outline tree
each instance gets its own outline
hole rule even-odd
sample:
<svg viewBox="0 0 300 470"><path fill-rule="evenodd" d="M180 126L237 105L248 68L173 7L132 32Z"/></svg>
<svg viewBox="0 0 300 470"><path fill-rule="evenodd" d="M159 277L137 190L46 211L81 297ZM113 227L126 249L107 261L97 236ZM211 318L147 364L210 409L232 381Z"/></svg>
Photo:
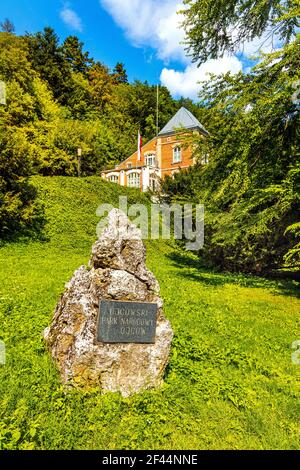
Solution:
<svg viewBox="0 0 300 470"><path fill-rule="evenodd" d="M226 269L253 272L260 274L283 268L300 268L300 156L299 152L300 134L299 101L292 98L300 78L300 63L299 38L279 51L268 55L248 74L240 73L234 77L229 74L222 77L217 77L206 83L200 95L206 111L203 115L203 123L210 132L209 139L196 139L198 167L183 175L175 175L174 180L165 182L164 189L169 195L197 201L205 204L205 248L201 253L208 262ZM203 155L209 154L209 165L201 164Z"/></svg>
<svg viewBox="0 0 300 470"><path fill-rule="evenodd" d="M14 80L27 89L31 78L31 74L35 75L35 74L28 59L28 48L25 40L24 39L9 33L0 33L0 79L6 82L6 83Z"/></svg>
<svg viewBox="0 0 300 470"><path fill-rule="evenodd" d="M203 87L200 95L203 105L199 110L202 114L202 122L210 132L210 139L197 139L198 172L189 172L191 186L186 190L186 177L175 175L175 181L165 181L165 191L175 189L183 199L185 194L205 204L206 209L205 230L206 243L202 254L209 262L227 269L266 273L273 269L300 267L300 197L299 136L299 100L292 97L298 94L295 88L299 82L300 62L298 24L299 0L250 0L246 2L242 0L183 0L187 8L183 11L187 48L194 62L202 63L209 58L217 58L226 53L235 53L244 42L259 38L263 41L276 37L282 44L282 49L274 53L261 55L261 61L250 73L213 77ZM203 155L209 154L209 165L201 165Z"/></svg>
<svg viewBox="0 0 300 470"><path fill-rule="evenodd" d="M90 58L88 52L83 52L83 43L79 40L77 36L68 36L65 40L62 46L63 54L65 59L70 65L71 69L75 72L81 73L87 75L88 68L93 64L93 59Z"/></svg>
<svg viewBox="0 0 300 470"><path fill-rule="evenodd" d="M245 0L184 0L184 4L187 8L182 11L184 18L183 24L187 37L186 41L187 49L194 62L202 63L211 58L217 58L223 56L225 52L233 53L239 50L243 44L256 38L261 38L262 43L268 39L271 40L275 37L286 45L294 36L299 25L299 0Z"/></svg>
<svg viewBox="0 0 300 470"><path fill-rule="evenodd" d="M10 33L14 33L15 31L15 27L13 23L7 18L4 20L5 21L0 23L1 30L4 32Z"/></svg>
<svg viewBox="0 0 300 470"><path fill-rule="evenodd" d="M128 83L128 79L126 71L123 63L118 62L115 66L113 70L113 74L112 75L113 79L116 84L123 83Z"/></svg>
<svg viewBox="0 0 300 470"><path fill-rule="evenodd" d="M125 85L121 84L113 88L113 93L112 100L109 106L109 112L113 114L117 114L121 103L121 110L127 120L129 118L135 125L136 131L135 136L139 127L144 139L149 139L155 136L156 132L156 122L157 94L156 85L150 85L146 82L136 81L132 84ZM159 128L163 127L166 123L173 115L177 111L177 106L166 87L160 86L159 89Z"/></svg>
<svg viewBox="0 0 300 470"><path fill-rule="evenodd" d="M65 104L67 103L69 94L72 89L72 83L70 69L64 58L63 50L59 43L59 38L52 28L46 26L43 31L32 35L27 34L26 38L29 48L29 57L34 69L38 72L42 79L47 81L52 91L54 96L60 103Z"/></svg>
<svg viewBox="0 0 300 470"><path fill-rule="evenodd" d="M72 86L69 91L68 96L67 105L70 116L73 119L79 119L83 120L88 119L92 119L93 117L97 117L98 112L95 108L93 101L93 90L91 85L88 79L82 73L76 72L78 73L73 72L71 77L72 79Z"/></svg>
<svg viewBox="0 0 300 470"><path fill-rule="evenodd" d="M88 78L91 88L91 93L94 107L100 111L103 111L106 104L111 100L113 84L113 80L109 73L109 69L103 63L97 62L88 70Z"/></svg>

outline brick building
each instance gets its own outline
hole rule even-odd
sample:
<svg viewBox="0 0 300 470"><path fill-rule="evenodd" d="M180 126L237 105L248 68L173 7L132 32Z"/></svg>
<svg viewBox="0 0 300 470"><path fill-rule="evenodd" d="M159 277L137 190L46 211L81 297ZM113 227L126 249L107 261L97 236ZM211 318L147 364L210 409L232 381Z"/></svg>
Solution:
<svg viewBox="0 0 300 470"><path fill-rule="evenodd" d="M199 121L186 108L182 107L177 112L160 132L152 139L142 146L139 160L138 151L135 152L130 156L111 170L103 171L101 175L103 178L121 185L140 188L142 192L150 188L153 190L158 188L159 181L167 175L171 175L180 169L186 168L194 164L191 146L184 145L184 140L188 134L195 132L205 137L208 133Z"/></svg>

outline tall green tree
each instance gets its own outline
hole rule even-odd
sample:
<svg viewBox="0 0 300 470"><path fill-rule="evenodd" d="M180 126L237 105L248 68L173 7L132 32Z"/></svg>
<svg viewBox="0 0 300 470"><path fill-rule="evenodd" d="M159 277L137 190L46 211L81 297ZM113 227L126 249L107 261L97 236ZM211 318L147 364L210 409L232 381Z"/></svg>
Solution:
<svg viewBox="0 0 300 470"><path fill-rule="evenodd" d="M112 78L109 72L109 68L100 62L96 62L91 67L88 72L88 78L91 88L91 94L93 102L95 108L103 112L104 109L107 103L111 100L114 83Z"/></svg>
<svg viewBox="0 0 300 470"><path fill-rule="evenodd" d="M167 180L164 184L164 190L172 197L197 201L205 204L205 245L202 255L210 262L226 269L264 273L284 268L300 268L300 137L299 132L300 126L299 103L295 87L300 81L300 65L299 38L279 51L269 55L247 75L241 73L234 77L229 74L207 82L199 96L205 104L206 111L203 115L203 123L210 132L209 139L198 139L195 155L199 158L197 167L184 174L175 175L174 180ZM203 157L209 155L208 165L203 164Z"/></svg>
<svg viewBox="0 0 300 470"><path fill-rule="evenodd" d="M68 36L64 41L62 47L63 54L64 58L70 66L73 71L87 75L88 68L93 64L93 59L89 57L89 52L83 52L83 43L79 40L77 36Z"/></svg>
<svg viewBox="0 0 300 470"><path fill-rule="evenodd" d="M42 79L46 81L51 89L55 98L62 104L66 104L67 102L71 86L72 86L70 68L65 60L63 50L59 43L59 38L53 29L46 26L42 32L38 32L32 35L27 33L26 37L29 48L29 55L33 68L38 72Z"/></svg>
<svg viewBox="0 0 300 470"><path fill-rule="evenodd" d="M194 61L200 63L211 57L216 58L236 51L244 41L275 36L282 42L283 47L275 53L262 55L260 63L249 73L214 77L204 85L200 94L204 110L202 122L210 132L210 139L198 139L195 155L198 159L197 168L186 175L175 175L174 181L166 180L164 187L172 199L172 189L179 198L192 198L205 204L206 209L205 228L205 245L202 255L213 264L229 269L265 273L281 268L300 269L300 207L299 96L300 70L299 35L296 35L300 0L247 1L194 1L186 0L185 21L187 44ZM204 157L209 157L209 165L203 165ZM186 186L187 180L192 181L188 190Z"/></svg>
<svg viewBox="0 0 300 470"><path fill-rule="evenodd" d="M128 86L120 85L113 89L113 99L109 106L109 113L113 114L118 114L120 110L124 115L124 119L129 119L134 124L136 129L135 136L139 127L144 139L147 140L155 136L156 132L157 91L155 85L150 85L146 82L136 81ZM171 96L169 90L163 86L159 86L159 128L163 127L176 111L177 107L176 103Z"/></svg>

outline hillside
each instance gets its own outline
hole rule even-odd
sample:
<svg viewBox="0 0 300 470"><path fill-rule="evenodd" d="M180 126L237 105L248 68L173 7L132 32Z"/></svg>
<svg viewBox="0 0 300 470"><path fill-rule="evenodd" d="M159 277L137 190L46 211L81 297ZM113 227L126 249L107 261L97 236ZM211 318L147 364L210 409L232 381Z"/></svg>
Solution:
<svg viewBox="0 0 300 470"><path fill-rule="evenodd" d="M0 366L0 449L249 449L297 449L300 443L298 392L300 383L299 367L291 363L291 343L300 338L298 286L296 282L274 282L249 276L215 273L203 268L195 256L181 251L169 241L147 241L148 265L159 281L166 315L171 321L175 334L171 359L162 388L124 399L117 394L100 395L97 390L87 393L76 391L65 394L42 340L42 331L50 323L56 302L75 269L88 261L97 221L95 210L100 203L107 202L117 206L119 194L127 193L130 203L145 199L139 192L103 182L100 178L34 177L32 181L45 205L47 222L43 240L5 244L0 249L0 338L6 342L7 364Z"/></svg>

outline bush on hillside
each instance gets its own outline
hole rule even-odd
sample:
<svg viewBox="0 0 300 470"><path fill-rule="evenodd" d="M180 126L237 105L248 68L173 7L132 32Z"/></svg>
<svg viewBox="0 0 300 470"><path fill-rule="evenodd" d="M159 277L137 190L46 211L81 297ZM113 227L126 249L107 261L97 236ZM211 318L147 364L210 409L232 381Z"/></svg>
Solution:
<svg viewBox="0 0 300 470"><path fill-rule="evenodd" d="M0 138L0 237L5 238L12 237L17 233L20 235L32 235L40 232L44 224L43 209L41 204L36 200L37 192L35 188L29 183L28 178L32 171L31 164L32 159L31 150L22 132L16 130L12 132L1 133Z"/></svg>

